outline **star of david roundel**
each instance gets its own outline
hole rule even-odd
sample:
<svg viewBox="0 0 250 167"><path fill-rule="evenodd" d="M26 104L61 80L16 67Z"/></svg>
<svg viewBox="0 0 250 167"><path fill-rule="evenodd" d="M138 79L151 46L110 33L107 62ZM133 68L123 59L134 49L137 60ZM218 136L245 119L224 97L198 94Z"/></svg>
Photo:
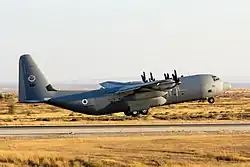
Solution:
<svg viewBox="0 0 250 167"><path fill-rule="evenodd" d="M37 79L36 78L34 75L29 75L28 80L28 81L33 82Z"/></svg>
<svg viewBox="0 0 250 167"><path fill-rule="evenodd" d="M83 99L82 102L82 104L87 105L88 104L88 100L87 99Z"/></svg>

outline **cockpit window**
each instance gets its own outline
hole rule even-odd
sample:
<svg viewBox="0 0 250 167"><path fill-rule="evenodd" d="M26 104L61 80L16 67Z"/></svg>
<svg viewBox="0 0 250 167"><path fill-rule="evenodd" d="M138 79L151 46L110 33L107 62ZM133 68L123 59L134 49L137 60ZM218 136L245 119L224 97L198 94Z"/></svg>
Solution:
<svg viewBox="0 0 250 167"><path fill-rule="evenodd" d="M213 80L216 81L221 79L216 76L212 76Z"/></svg>

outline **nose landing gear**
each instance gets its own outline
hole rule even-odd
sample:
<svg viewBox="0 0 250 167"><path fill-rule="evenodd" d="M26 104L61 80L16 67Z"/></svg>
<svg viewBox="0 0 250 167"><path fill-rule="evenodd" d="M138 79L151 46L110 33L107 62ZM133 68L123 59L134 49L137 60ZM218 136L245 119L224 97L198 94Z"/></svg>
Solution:
<svg viewBox="0 0 250 167"><path fill-rule="evenodd" d="M215 100L213 97L209 97L211 98L208 98L208 102L211 104L212 104L216 101Z"/></svg>

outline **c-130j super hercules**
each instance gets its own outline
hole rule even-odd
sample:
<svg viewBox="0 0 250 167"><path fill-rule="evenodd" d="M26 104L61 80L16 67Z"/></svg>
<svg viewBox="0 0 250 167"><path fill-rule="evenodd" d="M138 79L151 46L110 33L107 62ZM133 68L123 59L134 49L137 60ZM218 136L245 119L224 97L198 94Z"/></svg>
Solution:
<svg viewBox="0 0 250 167"><path fill-rule="evenodd" d="M151 80L148 82L143 82L135 84L129 84L117 87L103 88L85 91L72 91L56 90L52 85L48 83L44 76L32 58L28 53L20 57L19 62L19 95L18 99L20 103L44 103L73 111L91 115L101 115L110 114L118 112L124 112L125 115L130 116L136 116L140 114L147 115L149 107L159 106L165 104L167 99L162 96L167 95L167 91L172 89L181 84L176 72L172 76L174 78L166 78L162 80L156 80L151 76Z"/></svg>
<svg viewBox="0 0 250 167"><path fill-rule="evenodd" d="M167 94L163 96L167 100L165 104L162 105L176 104L180 103L200 100L203 101L207 100L209 103L213 104L215 101L215 97L224 93L230 90L232 86L227 82L225 82L218 77L212 74L194 74L196 75L183 76L177 79L179 79L181 83L181 84L177 86L172 89L167 90ZM99 84L105 88L117 87L121 87L125 85L131 85L141 83L143 83L140 81L121 82L117 81L106 81ZM147 82L145 78L145 73L141 76L143 82ZM168 77L169 79L169 75L165 75L166 80ZM151 76L150 80L152 80L152 73Z"/></svg>

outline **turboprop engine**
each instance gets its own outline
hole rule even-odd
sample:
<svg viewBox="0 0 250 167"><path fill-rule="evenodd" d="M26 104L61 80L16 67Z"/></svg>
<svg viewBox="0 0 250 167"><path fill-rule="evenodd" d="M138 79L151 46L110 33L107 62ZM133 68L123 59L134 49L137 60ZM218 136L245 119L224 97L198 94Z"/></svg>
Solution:
<svg viewBox="0 0 250 167"><path fill-rule="evenodd" d="M137 93L136 95L132 95L125 97L125 100L131 101L132 100L141 100L146 99L153 98L161 96L165 96L167 93L167 91L155 91L153 92Z"/></svg>

